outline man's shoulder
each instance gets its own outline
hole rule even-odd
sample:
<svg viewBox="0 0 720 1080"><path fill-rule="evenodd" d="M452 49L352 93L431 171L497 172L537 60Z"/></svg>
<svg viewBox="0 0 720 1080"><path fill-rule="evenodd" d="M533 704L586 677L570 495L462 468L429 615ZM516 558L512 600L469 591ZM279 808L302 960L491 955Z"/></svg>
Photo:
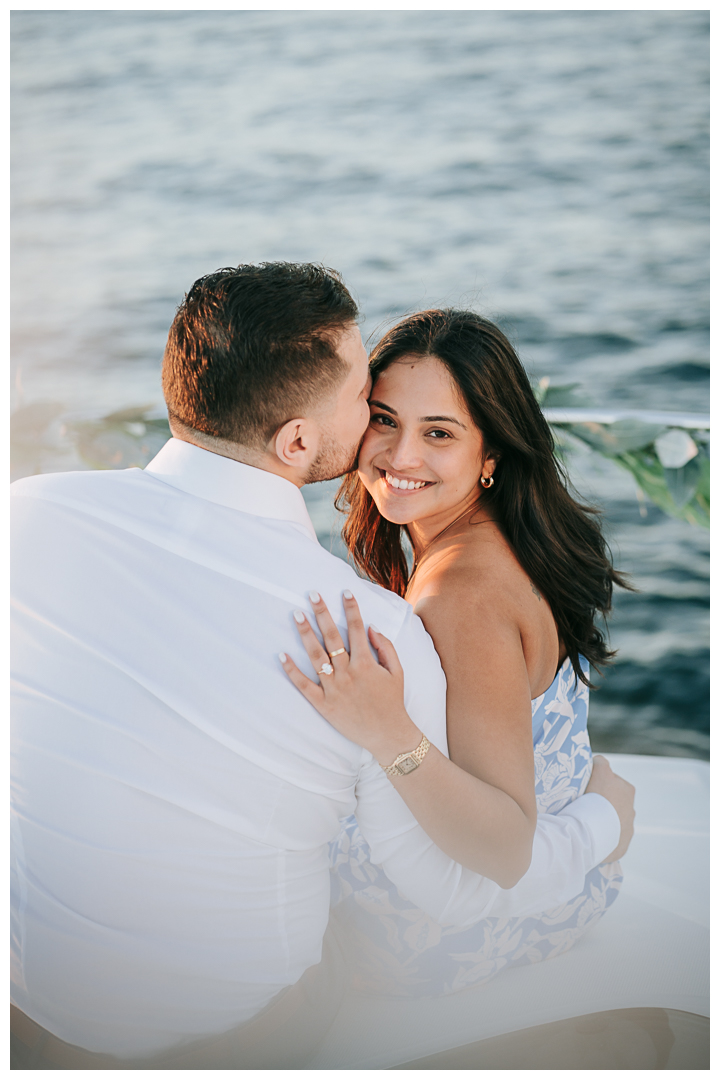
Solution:
<svg viewBox="0 0 720 1080"><path fill-rule="evenodd" d="M137 476L142 476L142 470L135 468L123 470L84 470L38 474L16 480L10 486L11 496L44 499L51 499L68 494L92 493L133 479Z"/></svg>
<svg viewBox="0 0 720 1080"><path fill-rule="evenodd" d="M318 544L314 546L314 558L320 574L316 588L323 593L323 597L329 606L333 606L333 600L338 600L345 589L349 589L357 599L365 624L376 623L383 632L393 638L407 621L412 619L413 612L409 603L396 594L366 579L360 577L349 563Z"/></svg>
<svg viewBox="0 0 720 1080"><path fill-rule="evenodd" d="M440 660L431 637L409 603L398 595L374 583L360 577L348 563L315 544L316 554L317 580L308 586L321 592L331 614L339 626L344 627L344 614L341 601L342 591L349 588L357 600L365 626L373 624L392 641L405 672L406 706L419 716L418 700L422 700L423 723L433 742L446 754L445 731L445 701L446 683Z"/></svg>
<svg viewBox="0 0 720 1080"><path fill-rule="evenodd" d="M67 520L83 521L89 518L124 521L136 512L144 474L140 467L121 470L91 470L40 474L16 480L10 487L13 527L22 531L27 528L48 528L48 516L61 511Z"/></svg>

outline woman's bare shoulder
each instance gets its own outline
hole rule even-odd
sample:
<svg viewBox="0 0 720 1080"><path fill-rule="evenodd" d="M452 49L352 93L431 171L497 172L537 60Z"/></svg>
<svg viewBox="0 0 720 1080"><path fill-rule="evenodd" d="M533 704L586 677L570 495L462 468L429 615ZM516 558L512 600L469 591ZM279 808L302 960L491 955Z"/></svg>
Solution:
<svg viewBox="0 0 720 1080"><path fill-rule="evenodd" d="M408 596L418 612L431 610L440 617L445 612L458 614L460 604L464 612L471 611L484 622L488 619L505 622L514 621L516 616L514 599L528 579L498 528L492 524L492 529L478 527L437 553L421 571Z"/></svg>
<svg viewBox="0 0 720 1080"><path fill-rule="evenodd" d="M485 650L491 641L504 654L508 650L513 654L520 647L533 688L543 690L549 674L556 670L558 655L557 631L551 608L520 564L509 543L496 526L491 530L471 532L446 550L445 556L430 563L408 598L433 638L442 658L444 645L453 653L482 644Z"/></svg>
<svg viewBox="0 0 720 1080"><path fill-rule="evenodd" d="M527 578L510 545L495 522L482 522L447 544L427 559L426 565L420 565L418 576L413 591L417 596L434 594L441 589L445 593L452 594L470 589L474 592L480 587L482 592L499 590L506 590L508 586Z"/></svg>
<svg viewBox="0 0 720 1080"><path fill-rule="evenodd" d="M424 620L429 617L435 623L463 614L463 622L469 621L482 633L493 627L516 628L525 641L540 634L544 637L554 629L554 621L549 606L519 562L511 546L495 522L475 526L431 560L418 576L407 597Z"/></svg>

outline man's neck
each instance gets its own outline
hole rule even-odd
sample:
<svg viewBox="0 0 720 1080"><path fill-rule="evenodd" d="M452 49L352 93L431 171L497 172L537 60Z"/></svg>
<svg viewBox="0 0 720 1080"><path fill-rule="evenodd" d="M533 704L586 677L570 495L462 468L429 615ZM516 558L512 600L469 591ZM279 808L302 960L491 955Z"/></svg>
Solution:
<svg viewBox="0 0 720 1080"><path fill-rule="evenodd" d="M285 465L275 456L261 450L212 436L171 422L170 426L173 437L199 447L210 452L276 475L288 480L299 488L304 485L304 478L297 475L296 470Z"/></svg>

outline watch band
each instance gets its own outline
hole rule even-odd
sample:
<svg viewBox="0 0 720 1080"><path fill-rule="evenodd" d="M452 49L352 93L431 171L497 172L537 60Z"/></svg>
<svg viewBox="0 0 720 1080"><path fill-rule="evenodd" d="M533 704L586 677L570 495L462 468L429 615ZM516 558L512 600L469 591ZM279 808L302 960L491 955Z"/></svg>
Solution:
<svg viewBox="0 0 720 1080"><path fill-rule="evenodd" d="M414 751L398 755L394 761L388 766L380 765L388 776L396 776L405 775L417 769L430 748L431 744L425 735L423 735L420 744Z"/></svg>

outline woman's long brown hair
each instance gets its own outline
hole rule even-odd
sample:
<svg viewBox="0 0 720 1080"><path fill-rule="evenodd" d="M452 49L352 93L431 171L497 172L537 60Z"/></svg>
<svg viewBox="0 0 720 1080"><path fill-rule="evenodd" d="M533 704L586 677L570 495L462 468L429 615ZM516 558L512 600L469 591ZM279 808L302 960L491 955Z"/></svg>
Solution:
<svg viewBox="0 0 720 1080"><path fill-rule="evenodd" d="M629 587L622 575L615 571L597 519L598 510L575 501L568 489L569 481L554 452L553 436L532 391L526 372L506 336L492 323L471 311L429 310L408 317L384 335L369 357L374 378L396 361L408 356L433 356L447 366L484 441L485 451L498 458L491 489L481 489L482 505L491 511L528 576L549 603L559 634L578 677L587 684L578 659L583 654L596 669L613 658L601 626L611 607L613 585ZM356 566L372 580L404 597L410 574L402 537L408 528L383 519L356 472L345 477L335 503L347 516L342 535Z"/></svg>

